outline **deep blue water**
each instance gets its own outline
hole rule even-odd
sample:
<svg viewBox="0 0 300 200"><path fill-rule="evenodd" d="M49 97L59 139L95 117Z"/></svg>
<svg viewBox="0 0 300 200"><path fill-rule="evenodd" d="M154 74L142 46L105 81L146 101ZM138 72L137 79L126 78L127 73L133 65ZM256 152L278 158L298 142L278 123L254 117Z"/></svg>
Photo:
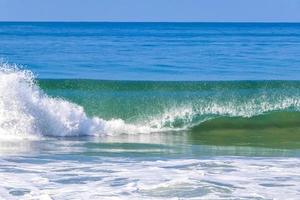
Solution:
<svg viewBox="0 0 300 200"><path fill-rule="evenodd" d="M36 73L39 78L76 78L99 79L128 80L252 80L263 79L300 80L300 24L294 24L274 23L270 24L254 23L114 23L13 23L1 22L0 27L0 57L8 62L24 65Z"/></svg>

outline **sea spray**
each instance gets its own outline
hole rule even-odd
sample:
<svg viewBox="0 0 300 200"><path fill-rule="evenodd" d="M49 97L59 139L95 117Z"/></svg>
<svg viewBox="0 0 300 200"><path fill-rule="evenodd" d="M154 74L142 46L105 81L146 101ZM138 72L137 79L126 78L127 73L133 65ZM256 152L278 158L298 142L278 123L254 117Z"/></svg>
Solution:
<svg viewBox="0 0 300 200"><path fill-rule="evenodd" d="M7 64L2 64L0 70L0 131L1 137L37 137L42 135L53 136L75 136L88 135L97 136L107 134L125 133L148 132L144 127L137 127L133 125L126 125L122 119L114 119L107 121L97 117L89 118L84 111L84 108L78 105L64 100L60 98L56 98L50 97L41 90L36 84L34 75L31 71L18 69L16 66L11 66Z"/></svg>

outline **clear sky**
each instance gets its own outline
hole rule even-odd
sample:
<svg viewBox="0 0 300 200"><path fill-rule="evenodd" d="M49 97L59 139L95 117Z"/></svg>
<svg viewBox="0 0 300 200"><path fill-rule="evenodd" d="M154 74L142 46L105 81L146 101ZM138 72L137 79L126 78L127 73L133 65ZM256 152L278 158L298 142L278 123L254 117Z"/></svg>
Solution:
<svg viewBox="0 0 300 200"><path fill-rule="evenodd" d="M300 0L0 0L0 21L177 21L208 22L212 21L221 22L239 22L243 21L262 22L300 22Z"/></svg>

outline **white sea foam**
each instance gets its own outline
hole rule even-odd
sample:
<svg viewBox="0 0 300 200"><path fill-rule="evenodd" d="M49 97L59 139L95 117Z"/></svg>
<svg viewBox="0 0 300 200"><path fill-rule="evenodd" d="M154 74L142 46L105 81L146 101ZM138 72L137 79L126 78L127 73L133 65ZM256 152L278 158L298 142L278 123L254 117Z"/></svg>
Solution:
<svg viewBox="0 0 300 200"><path fill-rule="evenodd" d="M59 98L54 98L50 97L46 94L36 85L34 77L31 71L19 69L6 64L2 64L0 70L0 130L1 138L21 137L32 138L38 137L42 135L53 136L69 136L90 135L97 136L106 134L129 133L136 133L151 132L152 130L145 126L138 126L127 124L122 119L114 119L107 121L97 117L89 118L84 111L83 107Z"/></svg>
<svg viewBox="0 0 300 200"><path fill-rule="evenodd" d="M18 159L1 159L0 166L2 173L0 173L0 198L9 200L20 199L129 199L250 199L299 199L300 163L299 158L270 158L218 157L218 159L177 159L149 161L121 158L99 158L94 162L71 160L52 160L48 158L25 159L27 157Z"/></svg>

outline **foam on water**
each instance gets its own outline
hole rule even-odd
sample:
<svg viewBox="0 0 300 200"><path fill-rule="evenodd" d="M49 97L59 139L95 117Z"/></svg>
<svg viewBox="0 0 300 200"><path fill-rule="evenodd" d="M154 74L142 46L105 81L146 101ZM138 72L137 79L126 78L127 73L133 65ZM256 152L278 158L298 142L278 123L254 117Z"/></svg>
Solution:
<svg viewBox="0 0 300 200"><path fill-rule="evenodd" d="M107 134L147 132L151 131L148 127L130 125L126 124L122 119L114 119L107 121L97 117L89 118L84 111L83 107L59 98L52 98L48 96L36 85L34 77L31 71L18 69L16 66L10 66L6 64L2 64L0 71L0 130L1 138L6 137L37 137L42 135L53 136L68 136L91 135L100 135Z"/></svg>
<svg viewBox="0 0 300 200"><path fill-rule="evenodd" d="M300 160L296 158L260 158L238 157L218 157L218 159L177 159L149 161L143 161L132 159L98 157L94 163L74 160L52 160L47 157L34 159L18 158L1 159L0 166L3 173L0 174L0 198L7 199L109 199L300 199L298 184L300 180L299 171Z"/></svg>

